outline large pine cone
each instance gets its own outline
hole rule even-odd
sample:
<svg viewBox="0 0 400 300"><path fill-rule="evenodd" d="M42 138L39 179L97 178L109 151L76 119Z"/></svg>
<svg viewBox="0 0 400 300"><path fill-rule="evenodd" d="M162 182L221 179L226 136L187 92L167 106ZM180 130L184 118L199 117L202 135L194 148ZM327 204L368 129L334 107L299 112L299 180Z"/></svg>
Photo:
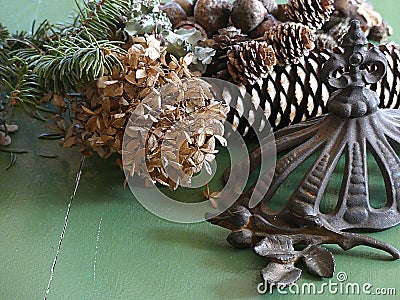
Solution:
<svg viewBox="0 0 400 300"><path fill-rule="evenodd" d="M322 82L321 69L324 63L331 57L333 52L340 51L338 48L334 50L312 51L309 56L301 59L299 63L283 66L275 66L273 72L264 79L258 81L252 85L240 86L241 90L247 91L250 99L244 97L233 97L236 93L231 93L230 107L241 107L240 112L232 109L228 119L241 134L246 135L251 129L258 130L263 127L267 119L275 130L313 118L327 112L326 106L331 89ZM400 63L400 46L392 44L378 46L388 60L387 74L377 83L370 86L372 90L377 92L380 99L380 108L400 109ZM250 116L262 116L266 119L258 119ZM261 109L263 113L255 113Z"/></svg>

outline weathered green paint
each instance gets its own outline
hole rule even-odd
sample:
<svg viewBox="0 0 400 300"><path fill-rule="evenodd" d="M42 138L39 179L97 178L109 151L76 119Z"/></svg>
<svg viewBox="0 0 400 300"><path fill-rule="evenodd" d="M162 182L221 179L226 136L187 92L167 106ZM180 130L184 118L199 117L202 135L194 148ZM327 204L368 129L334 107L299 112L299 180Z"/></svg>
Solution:
<svg viewBox="0 0 400 300"><path fill-rule="evenodd" d="M167 222L148 213L133 197L129 190L123 190L121 173L112 160L104 161L97 158L89 158L86 162L80 186L72 207L69 225L56 268L49 299L273 299L287 299L292 297L277 295L258 296L256 288L260 280L258 272L265 264L264 260L255 256L251 250L239 250L231 248L225 241L226 231L207 223L184 225ZM19 155L16 166L8 171L0 172L0 299L38 299L43 298L50 274L50 268L55 255L69 199L74 183L74 177L79 165L80 155L74 150L63 150L55 141L39 141L36 136L46 131L44 124L29 118L16 109L11 119L21 126L20 132L13 136L13 148L30 149L28 154ZM399 262L388 261L383 253L362 247L344 253L336 247L329 247L334 251L337 264L336 272L347 272L348 278L347 283L371 283L375 287L383 288L396 287L400 294L399 277ZM50 17L54 20L64 20L73 4L74 0L4 1L1 5L0 19L13 30L28 29L32 18ZM400 8L400 2L374 0L374 4L392 24L395 30L400 30L400 21L395 14ZM394 229L370 235L399 247L400 226ZM319 287L327 281L306 274L300 283L314 283ZM338 295L326 293L318 296L297 296L296 299L337 299ZM9 156L0 152L0 171L7 167ZM40 158L37 154L59 154L59 159ZM379 297L358 295L348 299L375 299ZM330 186L331 198L338 192ZM299 170L297 178L305 173ZM299 179L291 178L291 184Z"/></svg>

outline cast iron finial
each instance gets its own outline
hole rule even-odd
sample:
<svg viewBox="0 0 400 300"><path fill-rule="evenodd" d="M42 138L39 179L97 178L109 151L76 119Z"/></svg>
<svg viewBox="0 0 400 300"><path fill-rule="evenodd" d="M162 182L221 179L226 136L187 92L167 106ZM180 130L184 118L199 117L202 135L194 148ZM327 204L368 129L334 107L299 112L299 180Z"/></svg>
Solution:
<svg viewBox="0 0 400 300"><path fill-rule="evenodd" d="M386 74L387 63L386 59L382 53L375 47L368 49L368 42L358 20L353 20L350 24L350 31L345 35L342 46L345 52L339 54L335 54L327 61L322 70L322 78L326 79L327 84L339 91L333 93L328 103L328 108L330 112L346 118L353 118L360 117L375 112L379 104L379 96L365 86L378 82ZM339 77L335 76L339 73Z"/></svg>
<svg viewBox="0 0 400 300"><path fill-rule="evenodd" d="M283 154L277 162L274 170L261 173L258 187L254 185L243 194L233 207L209 221L232 231L227 239L229 243L238 248L252 247L257 254L268 259L268 264L261 273L265 283L271 287L278 286L287 286L298 280L302 271L294 265L302 259L310 273L323 277L332 277L335 267L333 255L320 244L337 244L345 251L361 244L388 252L395 259L400 259L400 251L388 244L358 233L350 233L351 229L376 230L388 229L400 223L400 117L400 110L378 109L378 95L369 89L368 85L376 82L385 75L387 63L385 58L376 47L369 46L358 21L351 21L349 33L344 38L342 51L332 56L323 68L321 75L332 88L337 90L332 93L328 103L329 114L275 132L275 145L278 152ZM278 211L273 209L272 200L277 193L282 198L281 187L293 173L309 159L314 160L289 197L284 208ZM336 167L340 164L343 169L342 180L337 190L337 198L329 203L330 208L327 212L322 206L328 205L323 200ZM369 169L369 163L371 159L375 160L385 184L386 194L371 193L370 182L373 174ZM262 141L260 146L250 155L251 159L250 163L255 171L261 159L261 147L269 147L269 141ZM256 206L250 205L250 200L254 195L261 200ZM233 168L243 169L240 163ZM300 247L302 251L296 251L296 247Z"/></svg>

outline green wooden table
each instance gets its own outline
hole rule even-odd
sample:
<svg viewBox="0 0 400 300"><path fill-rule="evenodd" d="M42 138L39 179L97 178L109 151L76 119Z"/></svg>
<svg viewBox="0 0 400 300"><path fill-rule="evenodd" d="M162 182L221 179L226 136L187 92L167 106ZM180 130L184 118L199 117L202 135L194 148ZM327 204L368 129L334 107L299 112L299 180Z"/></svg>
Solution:
<svg viewBox="0 0 400 300"><path fill-rule="evenodd" d="M124 190L122 185L123 177L113 160L105 161L95 157L87 159L78 193L71 209L69 224L57 263L48 299L289 299L294 295L259 295L256 288L260 282L259 271L265 264L264 260L255 256L251 250L239 250L231 248L225 240L228 231L205 223L185 225L168 222L149 213L135 200L129 189ZM79 167L80 155L75 149L65 150L58 146L57 142L37 140L37 136L46 131L44 124L36 121L16 110L11 120L20 125L20 133L13 135L13 148L29 149L29 153L19 156L16 166L8 171L0 172L0 299L38 299L43 298L51 274L50 270L55 256L76 172ZM345 283L372 284L371 293L377 288L396 288L400 295L400 265L398 261L389 261L384 253L362 247L344 253L337 247L330 247L336 258L336 273L343 272L348 276ZM74 4L74 0L27 0L9 1L1 0L0 20L12 31L29 29L33 19L65 20ZM400 21L397 15L400 8L400 2L385 0L371 1L392 25L395 31L394 40L400 41ZM339 290L335 295L327 290L322 295L296 295L297 299L336 299L341 295L351 299L375 299L379 296L363 295L349 296ZM375 238L390 242L400 249L400 226L387 231L371 234ZM314 284L319 289L330 282L341 287L339 278L322 280L306 274L299 284ZM7 167L9 156L0 152L0 171ZM45 159L40 154L60 155L58 159ZM395 300L399 296L386 296Z"/></svg>

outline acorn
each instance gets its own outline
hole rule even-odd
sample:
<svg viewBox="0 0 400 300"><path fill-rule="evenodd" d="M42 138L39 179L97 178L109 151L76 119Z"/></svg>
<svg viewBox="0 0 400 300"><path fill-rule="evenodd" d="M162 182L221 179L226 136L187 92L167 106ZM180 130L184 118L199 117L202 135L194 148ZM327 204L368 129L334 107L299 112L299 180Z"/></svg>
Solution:
<svg viewBox="0 0 400 300"><path fill-rule="evenodd" d="M239 249L252 247L254 244L254 234L251 230L247 229L242 229L238 231L234 231L227 237L227 241L234 247Z"/></svg>
<svg viewBox="0 0 400 300"><path fill-rule="evenodd" d="M178 3L182 8L185 12L188 17L191 16L193 16L194 12L194 6L196 1L194 0L174 0L174 2Z"/></svg>
<svg viewBox="0 0 400 300"><path fill-rule="evenodd" d="M279 4L277 9L273 14L276 19L281 22L287 22L288 20L285 11L285 5L287 4Z"/></svg>
<svg viewBox="0 0 400 300"><path fill-rule="evenodd" d="M176 2L169 2L160 7L161 11L165 13L171 22L173 26L176 26L178 23L187 19L187 15L183 8Z"/></svg>
<svg viewBox="0 0 400 300"><path fill-rule="evenodd" d="M278 11L278 5L276 1L277 0L260 0L260 1L264 6L267 10L269 14L273 14Z"/></svg>
<svg viewBox="0 0 400 300"><path fill-rule="evenodd" d="M269 14L265 17L265 19L262 23L249 33L249 36L254 39L256 39L264 36L265 32L272 28L273 27L279 24L279 23L273 15Z"/></svg>
<svg viewBox="0 0 400 300"><path fill-rule="evenodd" d="M199 24L189 20L185 20L187 21L182 21L177 24L174 28L175 29L181 29L181 28L190 30L191 29L196 29L201 32L202 36L205 38L207 38L208 37L206 32L204 28L199 25Z"/></svg>
<svg viewBox="0 0 400 300"><path fill-rule="evenodd" d="M264 19L268 12L262 3L258 0L237 0L233 3L231 16L231 20L235 27L240 28L245 34L253 30L262 23Z"/></svg>
<svg viewBox="0 0 400 300"><path fill-rule="evenodd" d="M219 29L226 27L228 23L230 15L231 5L229 0L197 0L196 4L194 8L194 16L196 20L207 32L210 35L217 33Z"/></svg>

